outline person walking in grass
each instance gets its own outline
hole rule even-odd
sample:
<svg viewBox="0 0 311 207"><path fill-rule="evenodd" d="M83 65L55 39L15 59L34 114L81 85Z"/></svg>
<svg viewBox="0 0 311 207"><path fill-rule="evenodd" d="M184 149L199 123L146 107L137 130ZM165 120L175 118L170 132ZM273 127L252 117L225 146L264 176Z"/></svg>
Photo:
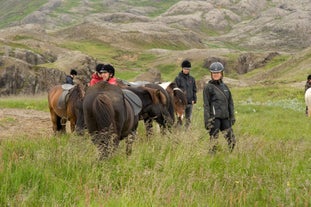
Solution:
<svg viewBox="0 0 311 207"><path fill-rule="evenodd" d="M182 70L177 76L174 81L176 83L177 87L181 89L186 95L187 101L187 105L185 109L185 116L186 120L185 124L185 128L188 129L191 123L192 112L193 106L197 101L197 95L196 97L197 89L195 79L194 77L190 75L191 63L189 60L184 60L181 65Z"/></svg>
<svg viewBox="0 0 311 207"><path fill-rule="evenodd" d="M211 148L210 149L210 153L212 154L216 153L217 149L217 141L220 131L222 132L226 140L227 140L230 152L232 152L236 144L236 140L233 131L232 127L235 122L234 109L234 105L231 92L228 87L223 81L223 76L224 66L219 62L215 62L210 65L209 69L211 74L211 79L204 87L203 93L204 113L204 120L205 128L209 131Z"/></svg>

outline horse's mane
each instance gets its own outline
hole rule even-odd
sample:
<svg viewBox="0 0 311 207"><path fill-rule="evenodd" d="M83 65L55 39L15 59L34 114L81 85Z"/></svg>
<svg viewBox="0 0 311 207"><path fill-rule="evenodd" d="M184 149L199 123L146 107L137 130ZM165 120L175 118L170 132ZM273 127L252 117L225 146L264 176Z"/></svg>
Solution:
<svg viewBox="0 0 311 207"><path fill-rule="evenodd" d="M73 98L79 100L83 100L85 93L85 92L84 88L82 84L78 84L76 85L74 86L76 87L73 87L70 93L71 98Z"/></svg>

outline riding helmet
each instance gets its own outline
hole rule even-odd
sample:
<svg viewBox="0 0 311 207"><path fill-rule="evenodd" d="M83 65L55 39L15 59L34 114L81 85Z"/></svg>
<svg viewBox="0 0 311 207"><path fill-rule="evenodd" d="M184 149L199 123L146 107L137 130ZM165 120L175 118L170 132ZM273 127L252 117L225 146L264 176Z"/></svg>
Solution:
<svg viewBox="0 0 311 207"><path fill-rule="evenodd" d="M209 68L210 72L214 73L221 72L224 70L224 67L222 63L218 62L215 62L211 64Z"/></svg>
<svg viewBox="0 0 311 207"><path fill-rule="evenodd" d="M105 70L113 76L114 76L115 72L115 70L113 66L109 64L107 64L103 66L104 71Z"/></svg>
<svg viewBox="0 0 311 207"><path fill-rule="evenodd" d="M96 65L96 70L98 73L102 73L103 71L103 66L105 65L100 63Z"/></svg>
<svg viewBox="0 0 311 207"><path fill-rule="evenodd" d="M77 71L75 69L71 69L70 74L71 75L77 75Z"/></svg>
<svg viewBox="0 0 311 207"><path fill-rule="evenodd" d="M191 68L191 64L190 61L186 60L184 60L181 65L182 68Z"/></svg>

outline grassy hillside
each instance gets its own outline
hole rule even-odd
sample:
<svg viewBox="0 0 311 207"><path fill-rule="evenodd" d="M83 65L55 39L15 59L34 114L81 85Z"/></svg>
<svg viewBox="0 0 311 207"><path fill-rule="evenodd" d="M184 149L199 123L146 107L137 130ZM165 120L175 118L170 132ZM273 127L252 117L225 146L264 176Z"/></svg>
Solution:
<svg viewBox="0 0 311 207"><path fill-rule="evenodd" d="M0 11L0 15L1 13L0 20L0 28L4 28L5 27L10 26L11 23L17 22L33 12L38 10L41 6L48 2L48 0L25 0L21 1L15 0L0 0L0 6L1 4Z"/></svg>

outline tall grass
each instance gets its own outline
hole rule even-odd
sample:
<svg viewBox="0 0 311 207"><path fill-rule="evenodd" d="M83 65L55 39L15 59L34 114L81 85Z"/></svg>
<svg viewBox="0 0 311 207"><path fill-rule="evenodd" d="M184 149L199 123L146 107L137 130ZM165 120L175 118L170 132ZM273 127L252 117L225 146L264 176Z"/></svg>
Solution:
<svg viewBox="0 0 311 207"><path fill-rule="evenodd" d="M138 137L133 147L133 155L125 157L125 143L121 142L120 147L113 157L99 162L96 149L91 142L88 133L83 138L72 134L60 136L48 135L26 139L22 136L0 141L0 206L311 206L311 170L310 163L311 159L310 120L304 114L304 105L301 100L293 101L281 96L277 99L265 100L263 95L269 91L263 88L256 94L247 94L248 89L232 89L236 105L236 123L234 130L238 143L233 153L228 152L226 143L223 137L219 136L220 148L214 157L208 154L209 145L207 133L203 126L202 92L198 93L199 100L194 109L191 130L177 129L163 136L155 130L155 136L148 141L145 137L143 125L139 126Z"/></svg>

